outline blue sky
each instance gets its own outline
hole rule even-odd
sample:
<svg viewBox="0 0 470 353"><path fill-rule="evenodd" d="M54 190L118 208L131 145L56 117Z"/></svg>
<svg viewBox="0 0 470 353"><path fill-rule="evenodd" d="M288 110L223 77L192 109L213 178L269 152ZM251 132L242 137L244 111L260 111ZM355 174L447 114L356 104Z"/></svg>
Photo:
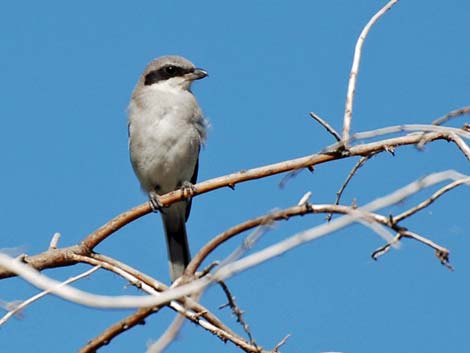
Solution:
<svg viewBox="0 0 470 353"><path fill-rule="evenodd" d="M201 154L199 180L313 153L332 143L332 138L307 115L313 110L340 130L347 83L355 41L364 24L383 5L383 1L262 1L229 2L153 1L133 2L3 2L0 12L0 31L2 158L0 217L2 226L0 247L33 254L45 250L54 231L62 234L60 246L74 245L110 218L145 201L128 160L126 108L132 90L145 65L155 57L167 54L181 54L209 72L210 77L195 84L194 91L212 125L207 145ZM462 352L468 350L470 250L468 206L470 191L464 187L450 193L403 225L450 248L454 273L439 265L431 250L409 241L375 263L369 255L383 240L358 225L296 249L228 281L259 345L272 349L287 333L292 335L282 352L311 352L338 351L350 353L382 352ZM374 26L365 44L358 84L352 128L354 132L405 123L428 123L451 110L469 104L470 82L469 3L461 1L431 1L424 3L403 0ZM238 185L235 191L222 189L195 199L188 228L193 253L219 232L246 219L295 204L305 192L312 190L314 203L334 202L335 194L355 160L350 159L316 167L314 174L302 173L281 190L278 185L282 175ZM14 319L0 329L0 353L51 352L72 352L130 311L107 311L85 308L50 296L25 310L23 319ZM370 161L356 176L344 196L344 202L362 204L431 172L452 169L469 174L469 164L451 143L438 142L419 151L411 147L398 149L395 157L383 154ZM167 262L159 216L148 215L118 232L96 249L168 282ZM175 314L166 309L143 325L122 335L99 352L144 352L147 343L159 337ZM187 324L168 352L239 352L230 343L225 344L192 324ZM114 274L99 272L76 286L101 294L127 294L136 292ZM322 215L304 217L281 223L257 244L258 249L324 221ZM0 300L11 301L29 297L37 290L17 279L0 280ZM210 288L202 301L233 327L239 329L230 313L216 308L226 301L218 288ZM44 271L55 278L63 280L88 268L82 266ZM395 214L430 195L426 191L391 209ZM230 242L212 258L224 258L242 238ZM460 118L451 124L460 127L466 119Z"/></svg>

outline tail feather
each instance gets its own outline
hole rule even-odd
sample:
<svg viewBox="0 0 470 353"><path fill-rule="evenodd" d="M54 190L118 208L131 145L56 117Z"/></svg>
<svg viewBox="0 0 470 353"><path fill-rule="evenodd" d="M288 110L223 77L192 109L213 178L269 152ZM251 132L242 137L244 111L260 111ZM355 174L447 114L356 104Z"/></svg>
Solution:
<svg viewBox="0 0 470 353"><path fill-rule="evenodd" d="M180 207L176 204L165 210L162 216L166 238L169 262L170 274L172 282L183 275L185 269L191 259L186 230L185 221L185 216L186 210Z"/></svg>

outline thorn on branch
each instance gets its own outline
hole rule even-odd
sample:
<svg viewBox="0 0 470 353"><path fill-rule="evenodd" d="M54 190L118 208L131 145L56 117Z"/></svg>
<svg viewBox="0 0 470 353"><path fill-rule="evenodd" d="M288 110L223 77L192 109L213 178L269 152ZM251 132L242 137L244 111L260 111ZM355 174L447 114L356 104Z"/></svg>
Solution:
<svg viewBox="0 0 470 353"><path fill-rule="evenodd" d="M50 242L49 249L57 249L57 247L59 240L61 236L61 234L57 232L55 233L54 233Z"/></svg>
<svg viewBox="0 0 470 353"><path fill-rule="evenodd" d="M325 121L313 112L309 112L310 116L314 119L321 125L339 142L341 141L341 137L337 131L333 128Z"/></svg>
<svg viewBox="0 0 470 353"><path fill-rule="evenodd" d="M231 293L227 285L222 281L218 281L219 286L220 285L224 292L227 298L228 302L228 303L220 307L225 307L230 306L231 310L232 308L232 313L236 316L237 320L237 322L241 324L243 328L243 329L248 336L251 344L256 347L257 347L257 345L253 338L248 325L244 319L243 316L243 312L237 305L235 301L235 298Z"/></svg>
<svg viewBox="0 0 470 353"><path fill-rule="evenodd" d="M231 183L227 185L230 189L235 190L235 184Z"/></svg>
<svg viewBox="0 0 470 353"><path fill-rule="evenodd" d="M393 156L395 157L395 148L396 147L392 146L385 145L384 148L385 151L389 153Z"/></svg>
<svg viewBox="0 0 470 353"><path fill-rule="evenodd" d="M312 192L308 191L308 192L303 195L303 196L299 201L297 205L300 206L306 205L308 208L308 201L310 198L312 194Z"/></svg>
<svg viewBox="0 0 470 353"><path fill-rule="evenodd" d="M273 349L273 352L279 352L279 348L285 344L287 341L289 337L290 339L290 334L286 335Z"/></svg>
<svg viewBox="0 0 470 353"><path fill-rule="evenodd" d="M220 264L220 262L218 261L214 261L201 271L196 274L197 278L202 278L209 274L212 270L214 268Z"/></svg>

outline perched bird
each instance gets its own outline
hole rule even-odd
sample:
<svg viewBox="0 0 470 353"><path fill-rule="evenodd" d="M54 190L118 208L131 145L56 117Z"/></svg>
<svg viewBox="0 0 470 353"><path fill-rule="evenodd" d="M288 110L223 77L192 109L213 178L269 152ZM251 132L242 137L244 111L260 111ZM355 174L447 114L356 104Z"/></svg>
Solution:
<svg viewBox="0 0 470 353"><path fill-rule="evenodd" d="M185 223L190 215L191 201L186 200L175 203L167 208L162 208L158 200L158 196L180 188L191 187L196 182L198 171L198 161L200 149L206 138L207 123L191 90L191 82L207 77L207 72L194 66L189 60L179 56L165 56L154 60L147 66L134 89L128 109L129 147L132 166L144 192L148 194L153 208L159 210L161 214L167 243L171 281L174 281L181 276L190 260L190 256Z"/></svg>

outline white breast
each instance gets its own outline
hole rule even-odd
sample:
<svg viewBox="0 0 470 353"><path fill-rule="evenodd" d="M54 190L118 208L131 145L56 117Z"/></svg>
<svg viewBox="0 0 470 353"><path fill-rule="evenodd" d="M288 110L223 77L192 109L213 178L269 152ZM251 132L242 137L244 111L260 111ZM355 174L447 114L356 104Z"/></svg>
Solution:
<svg viewBox="0 0 470 353"><path fill-rule="evenodd" d="M149 192L158 186L157 193L162 194L174 190L184 181L190 181L193 174L198 157L200 146L204 141L206 130L205 123L200 109L194 97L190 92L181 90L163 90L153 86L145 87L142 93L134 96L129 105L129 143L132 165L144 191Z"/></svg>

